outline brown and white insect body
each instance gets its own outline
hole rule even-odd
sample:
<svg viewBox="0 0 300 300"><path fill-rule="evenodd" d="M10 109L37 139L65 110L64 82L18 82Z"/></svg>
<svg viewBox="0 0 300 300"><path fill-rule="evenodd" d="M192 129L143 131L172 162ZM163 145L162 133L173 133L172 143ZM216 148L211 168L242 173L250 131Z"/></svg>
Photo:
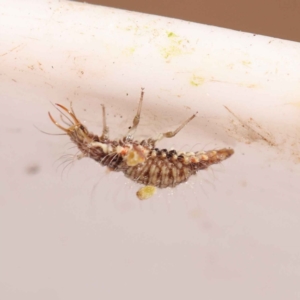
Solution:
<svg viewBox="0 0 300 300"><path fill-rule="evenodd" d="M197 171L205 169L214 164L217 164L231 156L235 152L231 149L225 149L194 152L178 152L174 150L160 149L156 148L156 143L163 138L169 138L173 137L188 123L197 115L195 114L185 121L174 131L163 133L158 139L149 138L148 140L138 141L134 139L132 133L137 129L140 119L144 92L142 88L141 95L136 116L134 117L133 124L126 136L120 140L111 140L109 137L109 130L106 123L105 107L102 104L103 122L103 129L101 137L92 133L79 121L74 112L72 106L68 109L60 104L56 104L56 106L66 112L67 115L61 111L64 123L68 125L68 129L62 126L49 114L50 119L55 125L66 133L77 146L80 151L82 157L89 157L112 170L117 172L121 171L127 177L134 181L147 186L152 186L160 188L174 187L188 180L191 175L195 175ZM69 121L64 120L64 116Z"/></svg>

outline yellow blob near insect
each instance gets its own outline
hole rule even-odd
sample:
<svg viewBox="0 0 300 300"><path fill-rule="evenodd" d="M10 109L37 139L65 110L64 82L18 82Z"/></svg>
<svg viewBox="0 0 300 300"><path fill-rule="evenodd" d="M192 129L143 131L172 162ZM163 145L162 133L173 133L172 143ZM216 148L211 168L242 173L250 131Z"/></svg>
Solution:
<svg viewBox="0 0 300 300"><path fill-rule="evenodd" d="M137 191L136 196L141 200L145 200L151 198L156 192L156 187L152 186L145 186L141 188Z"/></svg>
<svg viewBox="0 0 300 300"><path fill-rule="evenodd" d="M80 157L88 157L94 160L103 166L107 166L110 170L118 172L123 172L125 176L133 181L145 185L137 193L138 198L142 200L150 197L155 193L156 187L161 188L174 187L188 180L191 175L195 175L200 170L207 169L210 165L217 164L228 158L234 153L234 149L226 149L192 152L178 152L174 150L160 149L156 148L156 143L164 138L172 138L184 128L191 120L195 118L195 114L181 124L178 128L173 131L162 133L157 139L151 138L140 141L135 140L133 134L137 128L139 123L141 114L144 90L142 89L137 111L132 125L126 135L120 140L111 140L109 137L109 129L106 123L105 105L102 105L103 125L102 135L99 136L92 133L79 121L75 114L71 103L70 110L60 104L56 105L61 114L61 118L68 127L63 127L48 113L51 120L58 128L65 132L76 145L80 151Z"/></svg>

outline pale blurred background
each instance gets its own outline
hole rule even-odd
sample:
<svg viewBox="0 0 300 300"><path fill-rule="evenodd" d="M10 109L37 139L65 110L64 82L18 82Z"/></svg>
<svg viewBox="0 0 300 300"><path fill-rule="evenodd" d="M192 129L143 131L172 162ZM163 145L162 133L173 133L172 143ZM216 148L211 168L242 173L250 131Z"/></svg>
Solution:
<svg viewBox="0 0 300 300"><path fill-rule="evenodd" d="M247 32L296 41L300 42L300 0L254 0L250 1L246 0L187 0L183 1L165 0L153 0L149 1L131 0L88 0L83 2L90 3L152 14L175 18L200 23L212 25Z"/></svg>

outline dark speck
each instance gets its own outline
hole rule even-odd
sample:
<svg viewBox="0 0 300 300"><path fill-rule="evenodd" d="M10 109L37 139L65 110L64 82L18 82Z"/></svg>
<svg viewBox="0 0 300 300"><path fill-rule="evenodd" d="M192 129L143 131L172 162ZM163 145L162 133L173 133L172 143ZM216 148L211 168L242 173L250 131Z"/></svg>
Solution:
<svg viewBox="0 0 300 300"><path fill-rule="evenodd" d="M27 167L26 168L25 170L27 174L32 175L33 175L37 174L40 170L40 166L36 164L33 164Z"/></svg>

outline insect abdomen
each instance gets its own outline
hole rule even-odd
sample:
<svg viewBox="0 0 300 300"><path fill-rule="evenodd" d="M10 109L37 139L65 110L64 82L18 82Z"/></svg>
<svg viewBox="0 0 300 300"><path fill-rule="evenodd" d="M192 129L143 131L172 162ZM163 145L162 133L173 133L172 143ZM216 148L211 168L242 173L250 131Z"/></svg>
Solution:
<svg viewBox="0 0 300 300"><path fill-rule="evenodd" d="M160 188L173 187L188 180L190 176L196 174L197 171L208 168L211 164L216 164L230 157L233 153L233 149L223 149L219 150L214 150L206 152L192 153L183 153L178 156L176 152L159 152L161 155L149 155L145 162L132 167L129 167L123 170L124 174L132 180L145 185L152 185Z"/></svg>
<svg viewBox="0 0 300 300"><path fill-rule="evenodd" d="M175 163L166 158L162 159L158 158L149 158L145 163L132 167L128 167L125 171L124 169L124 174L132 180L145 185L150 185L155 186L160 188L173 187L185 181L196 172L192 172L188 166L184 166L179 162Z"/></svg>

